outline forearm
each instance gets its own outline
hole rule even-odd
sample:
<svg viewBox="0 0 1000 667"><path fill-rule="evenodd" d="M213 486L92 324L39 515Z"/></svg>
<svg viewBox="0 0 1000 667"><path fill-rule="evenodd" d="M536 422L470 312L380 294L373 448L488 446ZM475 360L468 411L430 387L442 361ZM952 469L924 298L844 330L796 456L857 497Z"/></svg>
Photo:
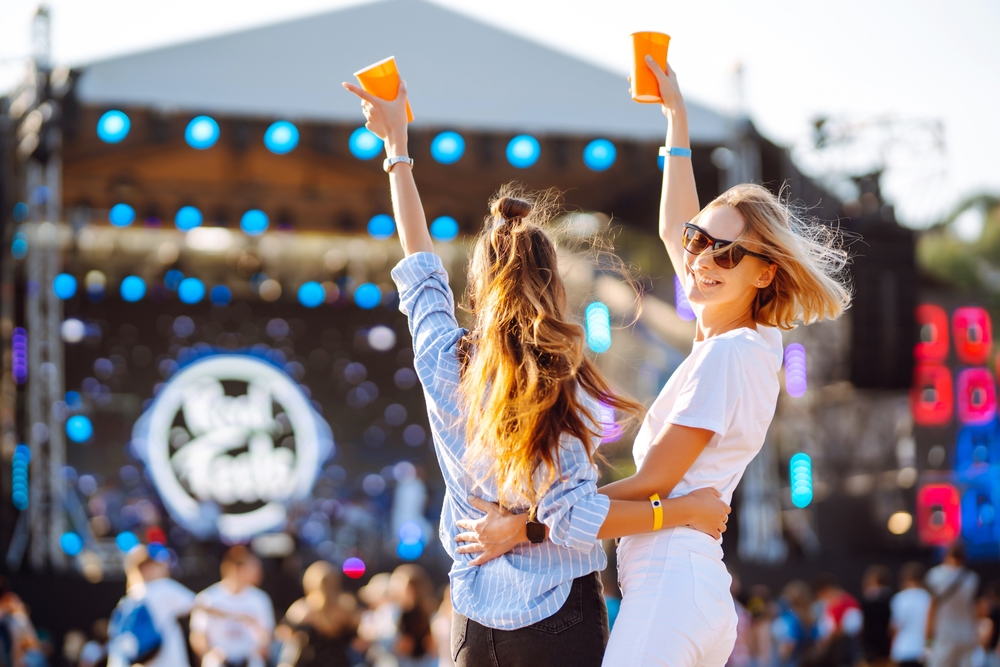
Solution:
<svg viewBox="0 0 1000 667"><path fill-rule="evenodd" d="M654 527L654 511L651 503L648 499L643 501L612 500L608 514L597 535L599 539L610 539L652 532ZM663 521L662 528L670 528L688 525L693 519L686 497L662 500Z"/></svg>
<svg viewBox="0 0 1000 667"><path fill-rule="evenodd" d="M414 180L411 165L404 163L397 163L390 170L389 177L394 216L404 253L408 255L420 252L433 252L433 246L420 196ZM386 151L389 156L408 156L408 144L406 136L386 142Z"/></svg>
<svg viewBox="0 0 1000 667"><path fill-rule="evenodd" d="M700 210L693 169L692 160L687 157L666 155L664 159L664 173L661 197L659 227L660 236L664 241L679 243L683 225L693 219ZM687 114L682 102L677 107L668 112L669 121L665 144L667 149L674 147L690 149Z"/></svg>
<svg viewBox="0 0 1000 667"><path fill-rule="evenodd" d="M635 475L610 483L599 488L598 492L608 497L613 501L640 501L648 498L655 493L665 498L673 490L672 486L668 489L659 484L663 480L651 479L640 470Z"/></svg>

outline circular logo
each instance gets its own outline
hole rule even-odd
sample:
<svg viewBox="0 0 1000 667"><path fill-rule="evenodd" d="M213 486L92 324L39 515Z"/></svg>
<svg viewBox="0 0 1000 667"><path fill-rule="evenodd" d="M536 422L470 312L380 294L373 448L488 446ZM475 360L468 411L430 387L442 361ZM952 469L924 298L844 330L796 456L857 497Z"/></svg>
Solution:
<svg viewBox="0 0 1000 667"><path fill-rule="evenodd" d="M261 359L241 354L220 354L198 360L174 374L133 429L133 448L145 465L169 513L180 524L195 534L205 537L216 534L230 541L244 541L259 533L283 527L289 504L309 496L322 464L334 451L331 430L290 376Z"/></svg>

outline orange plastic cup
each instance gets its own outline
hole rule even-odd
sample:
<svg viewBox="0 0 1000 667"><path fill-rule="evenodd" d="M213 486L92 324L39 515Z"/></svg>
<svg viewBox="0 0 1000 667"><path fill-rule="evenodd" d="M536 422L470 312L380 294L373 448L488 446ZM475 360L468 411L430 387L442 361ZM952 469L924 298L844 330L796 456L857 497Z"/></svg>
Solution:
<svg viewBox="0 0 1000 667"><path fill-rule="evenodd" d="M385 100L393 100L397 97L400 81L400 76L393 56L385 59L354 73L363 89ZM413 116L408 99L406 105L408 123L413 121Z"/></svg>
<svg viewBox="0 0 1000 667"><path fill-rule="evenodd" d="M659 92L658 84L654 74L649 68L645 61L645 56L650 55L666 71L668 48L671 36L662 33L654 32L637 32L630 35L633 45L634 59L631 76L632 90L632 97L634 101L642 103L657 103L662 101Z"/></svg>

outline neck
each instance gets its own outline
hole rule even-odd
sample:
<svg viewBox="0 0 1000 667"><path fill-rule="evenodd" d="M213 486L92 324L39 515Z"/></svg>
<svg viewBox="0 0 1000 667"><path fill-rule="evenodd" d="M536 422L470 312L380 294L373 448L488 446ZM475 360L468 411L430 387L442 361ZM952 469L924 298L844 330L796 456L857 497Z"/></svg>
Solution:
<svg viewBox="0 0 1000 667"><path fill-rule="evenodd" d="M241 592L244 587L238 579L234 577L226 577L228 578L223 578L221 582L223 586L233 594L237 594Z"/></svg>
<svg viewBox="0 0 1000 667"><path fill-rule="evenodd" d="M717 309L704 308L698 315L695 341L701 341L740 328L756 329L756 323L749 308L731 308L724 306Z"/></svg>

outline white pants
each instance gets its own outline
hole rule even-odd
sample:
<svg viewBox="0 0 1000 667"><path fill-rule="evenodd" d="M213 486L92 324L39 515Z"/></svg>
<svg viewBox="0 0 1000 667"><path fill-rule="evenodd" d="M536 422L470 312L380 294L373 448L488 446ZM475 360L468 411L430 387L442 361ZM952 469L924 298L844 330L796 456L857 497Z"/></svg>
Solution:
<svg viewBox="0 0 1000 667"><path fill-rule="evenodd" d="M737 615L730 591L731 578L723 563L721 546L706 535L683 528L621 539L618 551L619 577L623 595L622 603L603 661L603 667L663 666L668 667L723 667L730 656L736 640Z"/></svg>

